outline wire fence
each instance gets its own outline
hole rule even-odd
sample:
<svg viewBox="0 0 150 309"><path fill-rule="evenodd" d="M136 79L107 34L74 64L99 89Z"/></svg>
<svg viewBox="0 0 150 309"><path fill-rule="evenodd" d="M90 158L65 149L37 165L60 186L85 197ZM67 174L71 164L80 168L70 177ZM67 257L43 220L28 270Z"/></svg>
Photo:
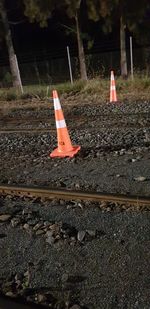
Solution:
<svg viewBox="0 0 150 309"><path fill-rule="evenodd" d="M68 64L67 49L64 49L52 55L51 53L39 51L39 55L36 51L36 54L32 53L22 54L17 55L19 68L22 82L23 85L49 85L63 82L70 81L69 66ZM112 51L110 50L103 52L98 52L90 53L86 54L86 63L88 75L89 78L93 78L97 76L102 77L108 77L110 74L110 70L114 70L116 75L120 76L120 51L121 50L117 49ZM134 72L144 72L145 75L150 75L150 47L143 47L139 48L133 48L133 64ZM0 59L0 87L10 87L12 83L8 60ZM72 73L73 80L80 78L79 61L77 56L73 55L73 50L70 50L70 57ZM127 56L128 72L130 75L130 50L131 49L127 48Z"/></svg>

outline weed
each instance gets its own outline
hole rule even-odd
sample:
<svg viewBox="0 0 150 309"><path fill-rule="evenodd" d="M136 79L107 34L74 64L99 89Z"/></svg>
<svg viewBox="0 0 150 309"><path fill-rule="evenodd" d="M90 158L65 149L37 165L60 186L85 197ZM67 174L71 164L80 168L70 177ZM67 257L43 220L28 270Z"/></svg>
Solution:
<svg viewBox="0 0 150 309"><path fill-rule="evenodd" d="M48 98L52 98L52 90L55 89L57 90L59 95L70 96L81 94L85 97L90 95L99 97L99 101L106 101L109 99L110 79L97 77L93 79L90 79L86 82L79 80L77 80L72 84L69 82L53 85L36 85L24 86L23 88L24 94L18 93L12 88L0 88L0 101L27 100L27 99L44 100ZM150 100L150 77L147 75L143 75L135 74L133 81L130 76L127 80L124 80L120 77L115 76L116 83L116 87L118 99L120 101L128 99L129 100L137 100L139 99Z"/></svg>

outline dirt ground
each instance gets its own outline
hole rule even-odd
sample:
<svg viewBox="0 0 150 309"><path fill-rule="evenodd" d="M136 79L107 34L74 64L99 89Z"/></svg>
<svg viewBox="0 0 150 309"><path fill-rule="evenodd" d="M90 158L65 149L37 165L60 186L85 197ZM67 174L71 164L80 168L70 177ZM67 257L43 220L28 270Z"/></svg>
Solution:
<svg viewBox="0 0 150 309"><path fill-rule="evenodd" d="M79 305L83 308L93 309L104 308L144 308L148 309L150 305L149 293L150 285L149 279L150 273L149 263L150 255L150 221L149 212L134 211L106 210L102 210L98 205L94 207L88 205L84 206L81 202L77 204L70 202L64 205L60 201L46 202L41 203L29 201L13 200L9 198L1 199L1 213L10 214L11 216L8 220L0 223L0 249L1 253L0 258L1 289L8 295L20 295L31 301L32 300L42 303L50 303L54 297L52 308L67 308L67 302L69 308L75 304ZM43 231L42 226L48 227L51 223L56 233L53 239L48 233L52 230L50 228ZM58 225L62 232L58 233ZM34 229L39 223L39 229ZM57 301L58 307L55 306Z"/></svg>
<svg viewBox="0 0 150 309"><path fill-rule="evenodd" d="M101 205L85 204L81 201L76 202L50 201L33 201L28 199L6 198L1 197L0 204L0 281L1 291L10 296L19 295L25 297L27 300L49 305L50 308L76 309L131 308L146 309L150 308L150 270L149 266L150 252L150 224L149 209L141 211L138 207L126 209ZM123 194L149 196L150 192L150 128L149 124L150 108L150 102L144 101L142 102L126 102L115 105L105 104L91 106L90 104L73 105L69 107L64 106L64 111L69 124L72 143L81 145L81 150L75 158L51 159L49 155L57 145L56 132L0 133L0 153L1 167L0 171L1 183L10 184L38 185L42 186ZM44 108L2 110L1 115L9 117L50 117L50 123L54 123L53 106ZM86 121L75 130L74 125L81 115ZM23 127L32 128L32 123L28 123ZM45 122L43 128L48 127ZM5 129L6 124L2 123Z"/></svg>

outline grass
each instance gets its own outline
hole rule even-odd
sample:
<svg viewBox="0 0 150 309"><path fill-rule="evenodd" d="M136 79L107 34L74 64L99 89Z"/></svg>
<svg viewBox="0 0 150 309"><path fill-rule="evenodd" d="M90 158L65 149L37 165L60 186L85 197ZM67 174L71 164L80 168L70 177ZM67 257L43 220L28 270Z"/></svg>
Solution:
<svg viewBox="0 0 150 309"><path fill-rule="evenodd" d="M13 88L5 89L0 88L0 107L5 103L5 107L8 106L14 107L14 103L20 106L25 104L27 107L30 101L30 106L33 105L38 106L45 104L46 106L51 98L52 100L52 90L56 89L63 100L72 102L75 98L80 97L80 102L83 98L85 101L94 98L96 102L104 102L109 100L110 79L106 78L96 78L94 79L90 79L87 83L80 80L76 81L72 84L68 82L55 85L32 85L23 87L24 93L17 93ZM117 96L119 101L128 100L130 101L135 100L150 100L150 77L135 74L133 82L130 77L126 80L124 80L120 77L116 77L116 84Z"/></svg>
<svg viewBox="0 0 150 309"><path fill-rule="evenodd" d="M53 88L54 89L57 89L60 94L64 93L68 94L70 93L74 93L74 94L81 91L84 86L84 82L83 82L79 80L73 83L73 85L69 82L58 84L57 86L55 85L49 85L51 86L45 85L34 85L24 86L23 89L24 93L22 94L12 88L6 88L0 89L0 100L5 100L10 101L16 99L25 99L36 98L43 99L47 97L51 97Z"/></svg>

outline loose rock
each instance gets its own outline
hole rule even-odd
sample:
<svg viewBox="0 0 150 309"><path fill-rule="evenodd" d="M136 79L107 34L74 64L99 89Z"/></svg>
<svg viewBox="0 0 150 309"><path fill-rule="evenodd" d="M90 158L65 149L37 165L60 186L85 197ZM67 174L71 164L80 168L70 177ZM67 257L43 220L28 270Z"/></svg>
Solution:
<svg viewBox="0 0 150 309"><path fill-rule="evenodd" d="M7 214L4 214L0 215L0 221L3 222L8 221L11 217L11 215Z"/></svg>
<svg viewBox="0 0 150 309"><path fill-rule="evenodd" d="M86 232L84 231L78 231L77 237L78 241L82 242L84 240Z"/></svg>
<svg viewBox="0 0 150 309"><path fill-rule="evenodd" d="M146 180L146 177L140 176L133 179L136 181L141 182L142 182Z"/></svg>

